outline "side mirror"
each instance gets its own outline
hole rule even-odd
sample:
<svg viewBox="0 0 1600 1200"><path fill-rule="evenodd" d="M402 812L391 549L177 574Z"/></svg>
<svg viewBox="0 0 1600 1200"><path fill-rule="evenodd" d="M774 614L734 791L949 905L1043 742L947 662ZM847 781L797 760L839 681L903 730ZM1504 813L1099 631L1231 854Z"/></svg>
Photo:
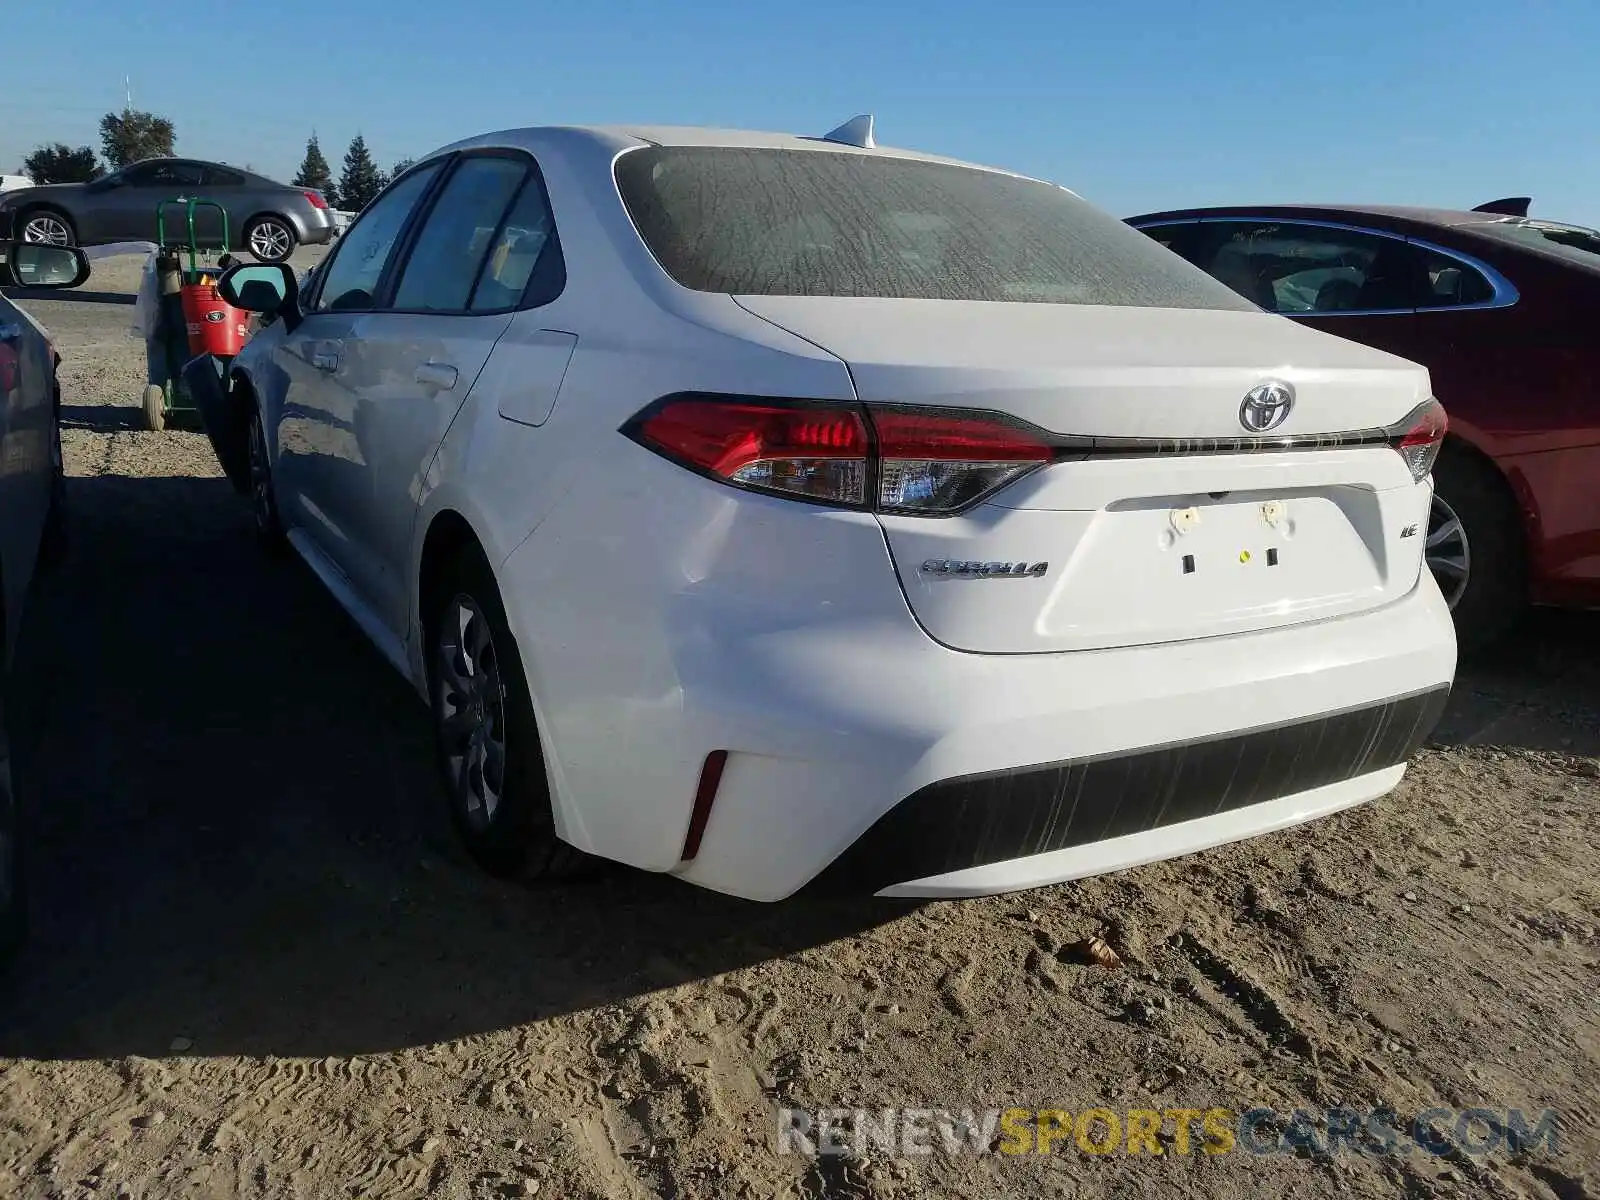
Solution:
<svg viewBox="0 0 1600 1200"><path fill-rule="evenodd" d="M289 329L298 323L298 283L291 269L285 264L241 264L225 270L217 285L218 295L231 306L262 314L266 318L282 315Z"/></svg>
<svg viewBox="0 0 1600 1200"><path fill-rule="evenodd" d="M1 282L14 286L37 288L73 288L88 280L90 272L89 260L83 250L77 247L21 242L0 243L5 260Z"/></svg>

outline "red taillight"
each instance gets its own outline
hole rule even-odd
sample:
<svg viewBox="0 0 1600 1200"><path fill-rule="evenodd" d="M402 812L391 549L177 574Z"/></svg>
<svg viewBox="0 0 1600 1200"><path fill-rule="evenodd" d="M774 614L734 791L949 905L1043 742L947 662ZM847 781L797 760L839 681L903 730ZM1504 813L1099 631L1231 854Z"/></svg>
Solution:
<svg viewBox="0 0 1600 1200"><path fill-rule="evenodd" d="M629 434L654 449L712 477L744 487L839 504L860 505L865 503L869 437L861 411L853 405L824 405L690 396L670 398L643 412L628 428Z"/></svg>
<svg viewBox="0 0 1600 1200"><path fill-rule="evenodd" d="M328 205L324 197L319 191L307 189L304 194L309 202L317 209L327 209Z"/></svg>
<svg viewBox="0 0 1600 1200"><path fill-rule="evenodd" d="M1406 462L1415 481L1419 482L1428 476L1437 458L1448 427L1448 419L1445 409L1437 399L1429 399L1389 429L1395 448Z"/></svg>
<svg viewBox="0 0 1600 1200"><path fill-rule="evenodd" d="M1052 460L1055 451L1044 434L996 415L960 411L865 407L853 404L683 395L658 401L628 423L623 431L646 446L704 474L736 486L825 503L885 511L948 515Z"/></svg>

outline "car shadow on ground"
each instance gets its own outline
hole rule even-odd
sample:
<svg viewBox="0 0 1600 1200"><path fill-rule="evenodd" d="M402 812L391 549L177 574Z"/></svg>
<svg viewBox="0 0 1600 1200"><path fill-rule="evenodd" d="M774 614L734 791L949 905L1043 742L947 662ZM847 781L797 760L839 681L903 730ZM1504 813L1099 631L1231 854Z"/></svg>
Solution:
<svg viewBox="0 0 1600 1200"><path fill-rule="evenodd" d="M66 566L36 592L18 661L14 736L30 825L34 941L0 994L0 1055L35 1057L161 1056L182 1036L201 1054L320 1056L379 1052L481 1033L623 999L842 939L917 910L916 904L861 900L753 905L619 867L583 885L527 887L487 880L460 859L436 789L424 709L293 557L271 561L253 541L243 506L221 479L100 476L69 481L74 546ZM1588 712L1600 663L1600 614L1537 614L1494 658L1465 667L1437 741L1485 741L1599 754Z"/></svg>
<svg viewBox="0 0 1600 1200"><path fill-rule="evenodd" d="M135 294L123 292L89 291L75 289L35 288L18 286L0 289L0 294L13 301L36 301L75 302L133 306L137 298Z"/></svg>
<svg viewBox="0 0 1600 1200"><path fill-rule="evenodd" d="M916 909L912 904L865 900L754 905L620 867L582 884L537 888L488 880L461 860L437 795L425 709L292 556L272 562L253 541L243 505L221 479L98 477L69 480L74 545L64 569L35 593L15 675L14 738L30 828L33 941L0 993L0 1055L40 1057L162 1056L180 1035L205 1054L344 1055L388 1050L494 1030L708 976L848 936Z"/></svg>
<svg viewBox="0 0 1600 1200"><path fill-rule="evenodd" d="M84 405L62 404L60 411L60 422L63 428L111 432L146 429L142 407L135 407L128 405Z"/></svg>

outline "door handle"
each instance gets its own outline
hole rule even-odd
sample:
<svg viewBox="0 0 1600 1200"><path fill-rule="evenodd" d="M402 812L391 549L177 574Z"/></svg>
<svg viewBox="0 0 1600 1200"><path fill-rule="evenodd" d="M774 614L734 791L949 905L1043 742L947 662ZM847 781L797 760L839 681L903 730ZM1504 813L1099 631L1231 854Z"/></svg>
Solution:
<svg viewBox="0 0 1600 1200"><path fill-rule="evenodd" d="M417 384L448 391L455 386L458 378L458 371L453 365L430 360L417 367L414 377Z"/></svg>

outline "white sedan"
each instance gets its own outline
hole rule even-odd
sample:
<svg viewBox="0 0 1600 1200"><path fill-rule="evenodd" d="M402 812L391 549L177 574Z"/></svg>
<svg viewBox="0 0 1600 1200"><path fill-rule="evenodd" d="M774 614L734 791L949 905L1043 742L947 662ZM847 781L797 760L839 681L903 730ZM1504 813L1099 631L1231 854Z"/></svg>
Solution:
<svg viewBox="0 0 1600 1200"><path fill-rule="evenodd" d="M1457 657L1449 612L1422 560L1433 462L1446 426L1425 368L1262 312L1158 244L1061 187L1000 170L878 146L860 118L821 138L678 128L528 128L457 142L421 160L364 210L302 293L288 268L246 265L225 277L224 292L269 321L201 402L218 455L269 543L291 545L431 708L451 814L469 850L491 871L556 875L595 854L759 901L830 888L903 896L969 895L1029 887L1124 867L1303 822L1389 792L1440 714Z"/></svg>
<svg viewBox="0 0 1600 1200"><path fill-rule="evenodd" d="M13 696L10 673L33 590L36 568L58 564L66 554L68 520L60 426L59 356L46 330L4 294L0 293L0 482L0 967L5 967L22 947L26 933L22 824L13 776L6 709ZM0 284L34 290L76 287L89 277L89 264L82 249L0 242Z"/></svg>

